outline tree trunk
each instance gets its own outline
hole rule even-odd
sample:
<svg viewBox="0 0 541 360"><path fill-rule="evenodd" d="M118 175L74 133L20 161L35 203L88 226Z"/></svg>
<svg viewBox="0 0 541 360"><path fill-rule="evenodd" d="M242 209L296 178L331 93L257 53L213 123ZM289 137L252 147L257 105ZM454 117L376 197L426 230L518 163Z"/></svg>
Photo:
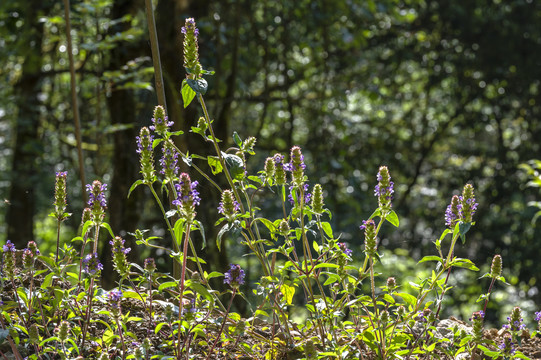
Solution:
<svg viewBox="0 0 541 360"><path fill-rule="evenodd" d="M135 138L138 133L140 121L136 117L151 113L137 111L136 92L132 90L120 89L115 89L107 100L107 104L111 119L111 125L134 125L113 133L114 150L112 162L112 180L109 188L110 194L108 203L109 223L116 236L120 236L126 240L125 246L130 247L131 251L128 255L128 261L135 261L140 259L134 237L126 236L127 232L134 232L140 219L138 206L141 192L135 191L127 198L128 192L131 186L139 177L139 166ZM139 41L135 43L127 43L114 48L111 52L108 66L109 70L118 70L130 60L143 55L149 55L150 49ZM116 0L111 10L111 17L116 20L127 14L135 15L139 11L144 9L144 2L140 0ZM104 266L103 274L113 274L113 266L111 260L111 246L106 239L100 255L100 258ZM128 30L130 24L126 22L121 22L109 29L112 34ZM113 286L115 279L113 275L102 279L104 287ZM107 239L111 238L107 235Z"/></svg>
<svg viewBox="0 0 541 360"><path fill-rule="evenodd" d="M33 224L35 209L35 197L34 188L40 179L40 175L37 170L37 161L42 155L43 151L38 136L40 117L38 94L41 90L42 43L43 37L43 22L37 20L50 8L46 1L40 5L22 2L19 10L20 18L24 20L24 24L20 30L21 44L17 49L24 53L24 59L20 78L14 86L14 93L18 111L14 134L16 138L12 160L11 183L9 195L9 204L6 215L7 231L7 236L17 247L21 247L34 238Z"/></svg>

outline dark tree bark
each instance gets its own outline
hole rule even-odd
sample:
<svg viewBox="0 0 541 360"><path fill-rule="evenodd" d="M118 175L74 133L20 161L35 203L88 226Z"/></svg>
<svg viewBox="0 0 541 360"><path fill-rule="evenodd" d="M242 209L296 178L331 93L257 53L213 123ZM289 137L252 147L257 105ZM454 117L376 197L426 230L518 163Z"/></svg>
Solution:
<svg viewBox="0 0 541 360"><path fill-rule="evenodd" d="M18 111L14 133L16 137L14 147L9 198L9 206L6 213L7 231L7 237L18 247L24 246L29 241L34 239L33 222L35 210L35 193L34 189L41 177L37 168L37 161L42 155L43 149L38 137L40 115L38 95L41 90L42 43L43 37L43 22L37 20L50 9L51 4L46 1L38 5L28 2L20 2L21 8L17 10L24 23L20 30L21 46L16 49L23 53L24 59L20 78L14 86L14 93Z"/></svg>
<svg viewBox="0 0 541 360"><path fill-rule="evenodd" d="M136 92L132 90L115 89L107 100L107 104L111 118L111 124L134 125L113 134L114 152L112 161L113 173L108 204L108 211L110 215L109 223L116 235L123 237L126 241L125 246L130 247L131 251L128 255L128 261L134 261L139 260L139 254L133 237L126 236L126 232L134 232L140 219L138 205L140 192L134 191L128 199L127 195L132 183L138 179L139 167L135 139L139 129L137 117L142 115L137 109ZM150 56L150 49L141 42L135 43L126 43L113 49L110 54L110 61L107 67L111 70L118 70L130 60L143 55ZM116 20L127 14L135 15L139 11L144 10L144 2L140 0L122 0L114 2L111 12L111 17ZM111 260L111 247L109 243L110 237L107 233L101 253L100 258L104 266L103 274L113 274L113 268ZM127 30L131 24L125 22L121 22L111 28L111 34ZM103 285L108 288L114 284L114 276L103 276ZM143 115L149 114L146 111Z"/></svg>

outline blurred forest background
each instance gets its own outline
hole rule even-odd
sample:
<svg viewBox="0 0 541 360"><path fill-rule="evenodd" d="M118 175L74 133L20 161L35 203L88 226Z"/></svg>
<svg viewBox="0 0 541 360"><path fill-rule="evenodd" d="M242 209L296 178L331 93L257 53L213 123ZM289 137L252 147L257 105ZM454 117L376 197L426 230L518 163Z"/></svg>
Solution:
<svg viewBox="0 0 541 360"><path fill-rule="evenodd" d="M177 144L191 153L208 154L213 150L188 131L200 115L196 102L184 110L179 92L183 77L181 28L186 17L194 17L200 30L200 59L204 67L217 72L209 80L207 99L218 137L233 146L232 133L236 130L242 138L255 135L257 156L248 162L249 171L262 170L264 158L277 152L288 153L292 144L303 147L310 184L322 183L334 227L362 261L362 234L358 228L377 206L373 193L378 167L387 164L396 186L394 208L402 221L398 230L386 225L381 232L383 260L393 264L384 273L415 281L414 266L421 256L435 254L433 242L444 230L444 211L451 198L469 181L475 186L479 208L465 246L457 246L456 255L473 259L482 273L455 272L451 284L456 286L447 302L463 306L459 317L468 318L477 298L489 285L476 279L487 271L494 253L503 255L504 275L513 288L500 285L489 307L489 318L503 317L511 306L521 303L530 315L541 301L538 289L541 273L541 230L531 221L537 209L527 204L541 198L538 188L527 186L535 172L522 164L541 157L541 2L533 0L466 0L444 1L406 0L219 0L161 0L154 3L169 118L177 129L186 131ZM68 170L68 210L74 214L63 227L63 243L77 234L83 202L70 83L64 8L61 1L0 1L0 194L0 242L10 239L20 248L34 238L42 249L53 249L57 225L51 217L55 171ZM144 0L72 0L70 15L84 156L85 184L97 178L108 184L109 224L132 246L131 259L138 262L149 253L134 244L134 229L151 229L150 234L165 236L163 222L148 193L139 188L126 198L131 184L140 177L135 138L141 126L149 124L157 101ZM232 238L220 254L215 246L218 194L204 185L198 218L207 225L208 246L204 255L219 272L244 253ZM104 234L102 257L110 271L108 240ZM271 203L260 200L263 211L275 211ZM169 261L161 254L152 254L164 265Z"/></svg>

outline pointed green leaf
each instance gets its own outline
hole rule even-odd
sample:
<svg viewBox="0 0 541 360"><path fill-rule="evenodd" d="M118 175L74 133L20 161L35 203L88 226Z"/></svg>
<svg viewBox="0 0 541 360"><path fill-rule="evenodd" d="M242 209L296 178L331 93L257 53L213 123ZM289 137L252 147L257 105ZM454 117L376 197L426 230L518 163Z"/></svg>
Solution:
<svg viewBox="0 0 541 360"><path fill-rule="evenodd" d="M331 226L330 223L326 222L322 222L321 225L326 235L331 239L333 239L333 231Z"/></svg>
<svg viewBox="0 0 541 360"><path fill-rule="evenodd" d="M140 179L136 181L135 181L130 188L128 192L128 193L127 197L129 198L133 190L139 185L143 183L143 181L144 180Z"/></svg>
<svg viewBox="0 0 541 360"><path fill-rule="evenodd" d="M188 85L187 79L183 79L181 93L184 105L184 109L185 108L191 103L193 99L196 95L196 93L189 84Z"/></svg>
<svg viewBox="0 0 541 360"><path fill-rule="evenodd" d="M386 216L386 220L396 227L399 227L399 220L398 216L394 210L393 210Z"/></svg>
<svg viewBox="0 0 541 360"><path fill-rule="evenodd" d="M235 143L239 148L242 147L242 141L237 132L235 131L233 134L233 138L235 142Z"/></svg>

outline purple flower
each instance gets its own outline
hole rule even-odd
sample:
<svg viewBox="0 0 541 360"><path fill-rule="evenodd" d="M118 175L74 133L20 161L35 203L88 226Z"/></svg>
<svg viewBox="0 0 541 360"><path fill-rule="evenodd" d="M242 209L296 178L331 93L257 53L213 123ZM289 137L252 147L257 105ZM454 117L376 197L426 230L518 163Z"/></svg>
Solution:
<svg viewBox="0 0 541 360"><path fill-rule="evenodd" d="M193 31L195 36L199 36L199 32L198 28L196 28L195 20L192 18L187 18L185 22L185 26L181 28L181 30L182 34L186 35L188 32L189 31Z"/></svg>
<svg viewBox="0 0 541 360"><path fill-rule="evenodd" d="M107 296L110 301L118 304L118 303L121 299L123 294L121 290L117 289L112 289L107 295Z"/></svg>
<svg viewBox="0 0 541 360"><path fill-rule="evenodd" d="M107 207L107 201L105 200L105 196L104 191L107 190L107 184L102 184L99 180L95 180L90 184L86 184L86 191L88 191L88 207L93 210L98 207L105 208Z"/></svg>
<svg viewBox="0 0 541 360"><path fill-rule="evenodd" d="M228 220L232 220L240 209L240 205L235 199L234 194L231 190L227 189L222 192L221 200L223 200L219 203L218 212L224 215Z"/></svg>
<svg viewBox="0 0 541 360"><path fill-rule="evenodd" d="M103 266L99 261L97 253L93 253L88 255L83 259L83 264L85 268L85 272L86 272L92 276L98 274L102 269L103 271Z"/></svg>
<svg viewBox="0 0 541 360"><path fill-rule="evenodd" d="M480 310L482 311L477 311L473 313L471 318L469 319L470 321L484 319L485 315L484 311Z"/></svg>
<svg viewBox="0 0 541 360"><path fill-rule="evenodd" d="M308 204L310 202L311 198L311 193L308 192L308 188L309 188L308 184L304 184L303 186L304 194L304 204ZM291 186L289 187L290 193L288 196L288 199L291 204L291 205L295 205L294 196L293 198L293 193L296 189L296 187L295 186Z"/></svg>
<svg viewBox="0 0 541 360"><path fill-rule="evenodd" d="M9 240L8 239L5 245L3 245L3 252L15 252L16 250L15 245Z"/></svg>
<svg viewBox="0 0 541 360"><path fill-rule="evenodd" d="M197 190L198 182L194 181L192 182L189 175L183 172L180 176L179 183L174 185L177 192L177 198L171 202L172 204L179 207L180 212L183 217L189 221L193 221L196 214L195 210L195 206L200 204L201 199Z"/></svg>
<svg viewBox="0 0 541 360"><path fill-rule="evenodd" d="M346 243L338 243L339 248L341 249L344 254L351 257L353 252L352 250L348 248Z"/></svg>
<svg viewBox="0 0 541 360"><path fill-rule="evenodd" d="M375 187L374 192L375 196L378 197L378 206L382 209L390 210L392 206L392 202L394 190L394 184L391 179L387 166L380 166L377 176L378 183Z"/></svg>
<svg viewBox="0 0 541 360"><path fill-rule="evenodd" d="M136 152L140 154L144 151L148 151L151 152L153 151L152 146L154 138L153 135L149 134L147 135L136 136L137 143L137 147Z"/></svg>
<svg viewBox="0 0 541 360"><path fill-rule="evenodd" d="M512 342L512 340L511 336L505 336L503 340L499 345L498 347L502 353L510 355L514 355L516 351L515 347L515 343Z"/></svg>
<svg viewBox="0 0 541 360"><path fill-rule="evenodd" d="M170 180L176 177L179 171L178 164L178 157L179 155L172 141L170 140L165 141L162 150L163 154L159 162L162 168L163 169L159 172L165 176L165 178Z"/></svg>
<svg viewBox="0 0 541 360"><path fill-rule="evenodd" d="M159 134L164 135L169 131L169 127L173 126L174 122L172 121L168 121L168 117L165 113L165 109L161 105L155 106L153 117L151 120L153 125L149 126L149 129L158 133ZM152 140L150 143L152 144Z"/></svg>
<svg viewBox="0 0 541 360"><path fill-rule="evenodd" d="M541 320L541 311L537 312L535 312L535 321L537 321L537 322Z"/></svg>
<svg viewBox="0 0 541 360"><path fill-rule="evenodd" d="M228 270L225 274L224 283L229 285L234 288L238 288L239 285L243 285L244 283L245 273L238 264L230 264L230 270Z"/></svg>
<svg viewBox="0 0 541 360"><path fill-rule="evenodd" d="M144 269L149 272L151 273L155 271L156 270L156 266L155 261L153 258L148 258L144 260Z"/></svg>
<svg viewBox="0 0 541 360"><path fill-rule="evenodd" d="M120 252L124 254L128 254L131 250L131 248L124 248L124 246L125 240L119 237L115 237L115 239L109 241L109 244L112 245L112 249L113 253L115 253Z"/></svg>

